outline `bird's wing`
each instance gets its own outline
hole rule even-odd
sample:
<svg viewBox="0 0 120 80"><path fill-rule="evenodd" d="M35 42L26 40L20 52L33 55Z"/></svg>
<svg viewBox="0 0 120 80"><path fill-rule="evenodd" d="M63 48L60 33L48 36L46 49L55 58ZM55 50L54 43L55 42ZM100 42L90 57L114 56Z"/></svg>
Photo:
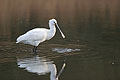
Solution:
<svg viewBox="0 0 120 80"><path fill-rule="evenodd" d="M46 40L47 34L47 29L42 28L39 28L31 30L17 38L17 41L18 43L24 41L38 41L42 42Z"/></svg>
<svg viewBox="0 0 120 80"><path fill-rule="evenodd" d="M36 41L42 41L46 39L47 35L47 30L45 29L36 29L35 31L35 29L31 31L26 33L27 39L27 40Z"/></svg>

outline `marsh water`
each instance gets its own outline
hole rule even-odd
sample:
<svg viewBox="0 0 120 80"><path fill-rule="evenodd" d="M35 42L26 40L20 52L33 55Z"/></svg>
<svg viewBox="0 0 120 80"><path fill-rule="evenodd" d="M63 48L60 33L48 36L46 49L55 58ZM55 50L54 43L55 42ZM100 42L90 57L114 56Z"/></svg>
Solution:
<svg viewBox="0 0 120 80"><path fill-rule="evenodd" d="M69 0L69 2L66 0L10 0L0 0L0 80L120 80L120 11L119 6L120 0L99 0L101 1L95 0ZM48 28L48 20L52 18L56 18L60 27L66 36L65 40L62 38L58 30L54 38L48 41L43 42L38 46L37 55L34 55L32 51L33 46L21 44L16 44L16 39L19 35L23 34L29 30L37 27L42 28L40 27Z"/></svg>

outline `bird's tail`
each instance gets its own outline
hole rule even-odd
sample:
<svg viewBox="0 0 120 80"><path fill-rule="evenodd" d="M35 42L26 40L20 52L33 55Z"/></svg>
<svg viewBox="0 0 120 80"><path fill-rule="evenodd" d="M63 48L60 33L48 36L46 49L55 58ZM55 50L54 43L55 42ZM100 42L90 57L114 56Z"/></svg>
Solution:
<svg viewBox="0 0 120 80"><path fill-rule="evenodd" d="M16 43L20 43L23 39L24 41L24 35L22 35L18 37Z"/></svg>
<svg viewBox="0 0 120 80"><path fill-rule="evenodd" d="M15 43L20 43L18 41Z"/></svg>

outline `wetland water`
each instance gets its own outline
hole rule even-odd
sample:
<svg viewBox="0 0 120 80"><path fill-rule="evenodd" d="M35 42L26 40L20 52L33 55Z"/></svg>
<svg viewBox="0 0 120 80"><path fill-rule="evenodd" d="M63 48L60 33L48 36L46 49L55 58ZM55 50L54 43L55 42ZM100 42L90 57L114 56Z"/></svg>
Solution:
<svg viewBox="0 0 120 80"><path fill-rule="evenodd" d="M89 0L69 0L69 3L65 0L49 0L51 1L45 0L0 0L0 80L57 80L56 75L59 75L58 80L120 80L120 13L119 6L120 0L92 0L92 2ZM56 18L60 27L66 36L66 39L62 39L62 38L58 30L54 38L48 41L41 43L38 48L38 55L35 56L32 51L33 46L21 44L16 44L16 38L20 35L31 29L38 27L43 27L48 28L48 20L52 18Z"/></svg>

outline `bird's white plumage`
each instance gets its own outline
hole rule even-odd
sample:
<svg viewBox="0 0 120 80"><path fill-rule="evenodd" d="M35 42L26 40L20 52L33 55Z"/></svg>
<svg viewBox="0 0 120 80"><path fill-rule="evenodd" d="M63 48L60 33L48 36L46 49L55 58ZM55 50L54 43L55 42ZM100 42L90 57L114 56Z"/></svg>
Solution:
<svg viewBox="0 0 120 80"><path fill-rule="evenodd" d="M40 42L41 42L45 41L48 33L47 34L48 30L47 29L41 28L38 28L31 30L17 38L17 43L21 43L28 44L35 46L38 46ZM41 34L42 34L42 35L41 36Z"/></svg>
<svg viewBox="0 0 120 80"><path fill-rule="evenodd" d="M49 20L49 25L50 29L40 28L36 28L29 31L22 35L17 38L17 42L15 43L20 43L29 44L34 46L38 46L40 43L46 41L44 40L49 40L55 35L56 31L55 23L56 25L57 23L58 22L54 19L50 19L52 20ZM57 24L58 29L59 29L61 34L63 38L65 38L64 34L63 34L58 25Z"/></svg>

